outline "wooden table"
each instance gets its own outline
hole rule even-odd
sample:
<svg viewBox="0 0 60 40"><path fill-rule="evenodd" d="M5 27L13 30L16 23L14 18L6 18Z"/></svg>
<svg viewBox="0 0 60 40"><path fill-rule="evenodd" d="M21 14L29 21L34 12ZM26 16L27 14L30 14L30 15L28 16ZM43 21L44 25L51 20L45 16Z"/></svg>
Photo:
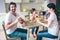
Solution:
<svg viewBox="0 0 60 40"><path fill-rule="evenodd" d="M27 29L27 40L29 40L30 34L30 28L38 26L42 26L42 25L41 25L37 23L31 22L33 23L27 22L26 21L26 26L22 28L24 29ZM43 30L44 30L44 26L43 26Z"/></svg>
<svg viewBox="0 0 60 40"><path fill-rule="evenodd" d="M34 23L26 22L26 26L21 28L26 29L27 29L27 40L29 40L30 34L30 28L35 27L41 25L37 23Z"/></svg>

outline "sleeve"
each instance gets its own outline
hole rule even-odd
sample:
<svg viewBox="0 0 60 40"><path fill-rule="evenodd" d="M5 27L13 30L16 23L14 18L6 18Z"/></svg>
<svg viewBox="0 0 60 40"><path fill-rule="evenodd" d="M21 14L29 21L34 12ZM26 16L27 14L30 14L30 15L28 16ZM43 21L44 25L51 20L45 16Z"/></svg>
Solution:
<svg viewBox="0 0 60 40"><path fill-rule="evenodd" d="M47 19L50 20L54 20L54 14L51 14L49 18Z"/></svg>
<svg viewBox="0 0 60 40"><path fill-rule="evenodd" d="M11 15L6 15L5 22L6 23L11 22Z"/></svg>

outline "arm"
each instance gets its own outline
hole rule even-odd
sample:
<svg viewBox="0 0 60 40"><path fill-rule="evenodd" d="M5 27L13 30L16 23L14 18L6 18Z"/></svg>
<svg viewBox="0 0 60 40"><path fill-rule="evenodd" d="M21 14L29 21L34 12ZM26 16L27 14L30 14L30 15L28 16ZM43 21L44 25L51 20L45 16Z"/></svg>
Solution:
<svg viewBox="0 0 60 40"><path fill-rule="evenodd" d="M10 22L5 23L5 29L8 29L12 27L22 20L22 18L18 17L20 18L18 18L13 22L12 23Z"/></svg>
<svg viewBox="0 0 60 40"><path fill-rule="evenodd" d="M48 27L51 25L52 21L53 20L50 20L46 23L48 24L43 23L38 20L37 21L38 23L43 26Z"/></svg>
<svg viewBox="0 0 60 40"><path fill-rule="evenodd" d="M9 22L8 21L5 25L5 29L8 29L12 27L19 22L17 21L15 21L11 23Z"/></svg>
<svg viewBox="0 0 60 40"><path fill-rule="evenodd" d="M47 23L46 24L38 21L38 23L46 27L50 27L52 23L55 19L55 14L50 14L50 15L47 20Z"/></svg>

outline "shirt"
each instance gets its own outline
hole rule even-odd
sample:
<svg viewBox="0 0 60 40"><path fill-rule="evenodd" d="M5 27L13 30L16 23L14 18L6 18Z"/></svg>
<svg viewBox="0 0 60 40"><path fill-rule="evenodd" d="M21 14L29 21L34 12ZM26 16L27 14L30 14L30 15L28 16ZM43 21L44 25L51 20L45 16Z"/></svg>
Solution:
<svg viewBox="0 0 60 40"><path fill-rule="evenodd" d="M52 20L52 22L50 26L48 28L48 33L49 33L56 36L58 35L58 31L59 31L57 18L55 13L51 13L49 17L48 16L48 21L51 20Z"/></svg>
<svg viewBox="0 0 60 40"><path fill-rule="evenodd" d="M5 20L5 24L9 22L11 23L14 22L19 15L18 16L17 12L15 17L10 11L6 16ZM17 24L14 25L14 26L9 29L6 30L6 33L9 34L13 33L16 29L17 28Z"/></svg>

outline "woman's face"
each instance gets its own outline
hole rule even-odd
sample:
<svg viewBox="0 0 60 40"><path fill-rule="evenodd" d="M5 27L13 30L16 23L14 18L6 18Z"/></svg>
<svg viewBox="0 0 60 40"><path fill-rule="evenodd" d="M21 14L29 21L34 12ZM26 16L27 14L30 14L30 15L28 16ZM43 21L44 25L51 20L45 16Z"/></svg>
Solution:
<svg viewBox="0 0 60 40"><path fill-rule="evenodd" d="M37 11L34 11L33 14L37 14Z"/></svg>
<svg viewBox="0 0 60 40"><path fill-rule="evenodd" d="M51 11L51 9L49 7L47 10L47 13L50 13Z"/></svg>

